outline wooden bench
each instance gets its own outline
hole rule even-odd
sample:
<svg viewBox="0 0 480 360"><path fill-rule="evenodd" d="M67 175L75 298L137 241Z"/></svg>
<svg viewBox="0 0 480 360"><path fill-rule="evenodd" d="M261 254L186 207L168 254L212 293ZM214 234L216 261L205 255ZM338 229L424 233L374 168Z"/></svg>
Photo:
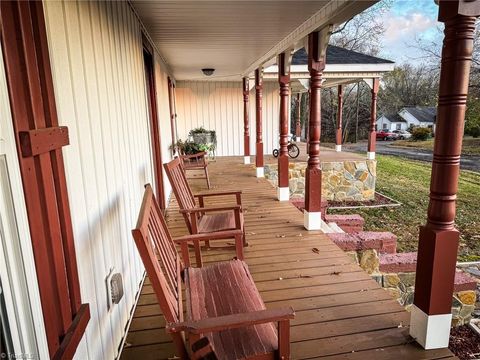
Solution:
<svg viewBox="0 0 480 360"><path fill-rule="evenodd" d="M208 189L210 189L210 181L208 173L208 162L206 156L206 152L201 152L189 155L181 154L180 158L182 161L183 169L186 175L186 171L192 170L199 171L199 170L204 172L207 185Z"/></svg>
<svg viewBox="0 0 480 360"><path fill-rule="evenodd" d="M200 268L193 268L189 266L188 242L196 241L214 240L222 235L198 234L172 239L151 187L147 184L136 228L131 231L167 324L166 329L172 336L177 351L176 356L187 360L190 356L185 345L185 336L191 344L198 344L202 338L207 338L209 358L226 359L290 359L290 321L294 316L294 311L290 308L267 310L253 281L246 263L240 260L227 261ZM182 285L185 286L185 295L186 319L184 320L182 293ZM239 236L235 240L242 246L241 230L236 230ZM180 245L182 257L177 252L176 245Z"/></svg>
<svg viewBox="0 0 480 360"><path fill-rule="evenodd" d="M165 170L168 177L188 229L191 234L214 234L220 232L226 235L225 239L232 238L234 233L238 230L242 230L244 246L247 245L245 236L244 225L244 219L242 209L241 191L212 192L194 195L191 190L184 172L180 158L177 158L164 165ZM205 198L234 196L236 201L235 205L215 207L205 207ZM197 264L201 265L202 260L198 243L194 243L195 247ZM205 244L209 246L208 239ZM196 201L198 199L198 206Z"/></svg>

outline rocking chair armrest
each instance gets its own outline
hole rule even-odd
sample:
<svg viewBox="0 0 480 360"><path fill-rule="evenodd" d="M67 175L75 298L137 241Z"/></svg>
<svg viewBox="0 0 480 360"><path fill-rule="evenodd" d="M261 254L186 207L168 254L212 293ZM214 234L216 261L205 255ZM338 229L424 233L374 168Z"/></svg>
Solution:
<svg viewBox="0 0 480 360"><path fill-rule="evenodd" d="M197 158L204 157L206 154L206 152L198 152L200 153L185 155L181 155L181 158L184 159Z"/></svg>
<svg viewBox="0 0 480 360"><path fill-rule="evenodd" d="M183 331L194 334L200 334L212 332L216 332L231 329L274 322L279 322L294 319L295 313L292 307L284 308L262 310L245 313L241 313L216 317L203 319L195 321L189 321L177 323L168 323L166 326L166 331L170 333L182 332Z"/></svg>
<svg viewBox="0 0 480 360"><path fill-rule="evenodd" d="M242 205L242 198L241 200L242 191L241 190L237 191L226 191L210 193L204 193L196 194L193 196L199 199L199 205L203 207L205 197L224 196L235 195L236 199L237 205Z"/></svg>
<svg viewBox="0 0 480 360"><path fill-rule="evenodd" d="M181 244L186 242L197 241L216 240L225 239L237 235L242 235L243 231L240 229L233 229L233 230L213 232L214 233L208 233L194 234L186 235L173 239L174 243Z"/></svg>
<svg viewBox="0 0 480 360"><path fill-rule="evenodd" d="M242 191L240 190L238 191L226 191L207 193L203 193L195 194L194 197L207 197L218 196L222 196L233 195L242 194Z"/></svg>
<svg viewBox="0 0 480 360"><path fill-rule="evenodd" d="M218 211L226 211L230 210L237 211L241 211L242 207L239 205L233 205L231 206L208 207L203 207L188 209L182 209L178 211L183 214L202 213Z"/></svg>

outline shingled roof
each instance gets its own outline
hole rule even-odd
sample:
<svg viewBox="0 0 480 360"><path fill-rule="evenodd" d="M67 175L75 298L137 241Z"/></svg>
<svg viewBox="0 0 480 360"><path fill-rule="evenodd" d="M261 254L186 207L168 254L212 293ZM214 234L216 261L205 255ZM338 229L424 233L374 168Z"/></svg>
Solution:
<svg viewBox="0 0 480 360"><path fill-rule="evenodd" d="M391 122L406 122L406 120L401 117L398 113L394 113L392 114L384 114L383 116L389 120Z"/></svg>
<svg viewBox="0 0 480 360"><path fill-rule="evenodd" d="M413 116L419 121L422 122L434 123L436 120L437 108L435 107L404 107L403 109L410 113Z"/></svg>
<svg viewBox="0 0 480 360"><path fill-rule="evenodd" d="M329 64L391 64L395 62L388 60L360 53L355 51L349 50L332 45L328 45L326 55L326 63ZM292 59L292 65L308 65L308 56L304 47L295 52Z"/></svg>

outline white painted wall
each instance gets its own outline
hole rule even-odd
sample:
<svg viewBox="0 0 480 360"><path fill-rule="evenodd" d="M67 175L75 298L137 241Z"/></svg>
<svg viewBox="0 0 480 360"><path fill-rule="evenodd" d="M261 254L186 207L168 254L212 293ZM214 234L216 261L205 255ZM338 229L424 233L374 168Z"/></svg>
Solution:
<svg viewBox="0 0 480 360"><path fill-rule="evenodd" d="M178 81L176 94L177 106L177 112L178 136L184 141L191 129L202 126L207 129L216 131L218 144L216 152L218 156L243 156L243 98L241 82L190 81ZM263 93L263 132L264 152L270 155L274 147L278 148L279 120L279 96L278 83L274 81L265 81ZM253 88L250 92L250 154L255 155L255 139L256 135L255 118L255 91Z"/></svg>
<svg viewBox="0 0 480 360"><path fill-rule="evenodd" d="M139 211L145 183L152 182L152 161L140 24L127 2L53 2L45 2L46 22L57 106L60 125L69 126L70 145L64 148L65 163L79 271L82 300L90 304L91 319L75 357L80 360L115 359L144 273L144 269L131 235ZM168 101L165 69L157 58L156 71L159 115L164 161L170 161L168 149L170 135ZM105 279L112 268L123 275L125 295L119 304L108 310Z"/></svg>
<svg viewBox="0 0 480 360"><path fill-rule="evenodd" d="M409 125L405 122L391 122L389 119L382 115L377 121L377 130L386 130L391 131L395 130L407 130ZM400 125L400 129L398 127L398 125Z"/></svg>

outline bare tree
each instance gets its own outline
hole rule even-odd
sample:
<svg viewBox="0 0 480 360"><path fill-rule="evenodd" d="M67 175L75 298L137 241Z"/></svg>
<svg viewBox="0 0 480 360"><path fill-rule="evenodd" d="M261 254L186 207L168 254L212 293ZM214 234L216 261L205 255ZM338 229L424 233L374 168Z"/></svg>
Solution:
<svg viewBox="0 0 480 360"><path fill-rule="evenodd" d="M381 51L381 39L385 31L385 27L382 18L388 11L392 4L392 0L383 0L347 21L334 31L330 39L331 44L350 50L359 52L375 56Z"/></svg>

